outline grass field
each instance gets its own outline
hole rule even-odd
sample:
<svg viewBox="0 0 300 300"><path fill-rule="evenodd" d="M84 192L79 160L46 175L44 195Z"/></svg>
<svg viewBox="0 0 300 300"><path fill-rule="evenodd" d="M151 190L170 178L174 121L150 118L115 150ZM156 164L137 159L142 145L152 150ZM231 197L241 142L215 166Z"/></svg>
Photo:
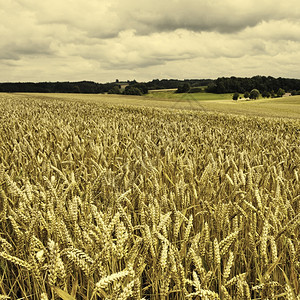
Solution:
<svg viewBox="0 0 300 300"><path fill-rule="evenodd" d="M231 100L232 98L232 94L224 94L202 93L176 93L173 91L148 91L150 92L146 95L145 95L147 99L158 99L163 100L184 101L188 100L193 101L199 101L218 100Z"/></svg>
<svg viewBox="0 0 300 300"><path fill-rule="evenodd" d="M299 97L251 102L214 99L197 101L193 107L188 101L150 99L146 97L125 97L106 95L31 94L0 94L0 299L52 300L141 299L147 300L220 299L277 299L300 300L300 177L300 136Z"/></svg>

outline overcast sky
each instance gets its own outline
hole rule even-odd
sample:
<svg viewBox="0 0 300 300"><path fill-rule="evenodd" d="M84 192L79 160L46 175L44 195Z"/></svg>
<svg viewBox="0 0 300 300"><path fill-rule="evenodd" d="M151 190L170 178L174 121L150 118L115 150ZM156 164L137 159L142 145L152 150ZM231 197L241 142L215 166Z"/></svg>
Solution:
<svg viewBox="0 0 300 300"><path fill-rule="evenodd" d="M276 77L300 78L300 0L74 0L0 0L0 81L65 81L92 80L98 82L133 79L140 81L146 81L156 78L216 78L220 76L241 76L268 75Z"/></svg>

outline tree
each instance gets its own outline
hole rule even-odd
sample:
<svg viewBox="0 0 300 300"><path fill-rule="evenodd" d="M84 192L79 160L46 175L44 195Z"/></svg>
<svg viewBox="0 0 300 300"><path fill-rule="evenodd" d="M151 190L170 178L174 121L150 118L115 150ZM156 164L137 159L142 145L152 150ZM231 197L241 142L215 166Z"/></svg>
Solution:
<svg viewBox="0 0 300 300"><path fill-rule="evenodd" d="M76 86L73 86L73 92L76 93L80 93L80 89L78 85L74 85Z"/></svg>
<svg viewBox="0 0 300 300"><path fill-rule="evenodd" d="M271 90L270 94L271 92L271 98L275 98L276 96L274 90Z"/></svg>
<svg viewBox="0 0 300 300"><path fill-rule="evenodd" d="M146 85L142 83L137 83L131 86L138 88L140 91L141 89L142 94L148 94L148 89Z"/></svg>
<svg viewBox="0 0 300 300"><path fill-rule="evenodd" d="M127 95L137 95L141 96L143 94L141 90L139 88L132 86L127 86L124 91L124 94Z"/></svg>
<svg viewBox="0 0 300 300"><path fill-rule="evenodd" d="M279 88L277 92L277 96L280 97L282 97L285 93L284 89L280 88Z"/></svg>
<svg viewBox="0 0 300 300"><path fill-rule="evenodd" d="M205 90L205 92L210 93L215 93L216 91L216 84L212 82L211 84L210 82Z"/></svg>
<svg viewBox="0 0 300 300"><path fill-rule="evenodd" d="M247 90L244 94L244 98L248 99L250 96L250 94Z"/></svg>
<svg viewBox="0 0 300 300"><path fill-rule="evenodd" d="M115 86L109 90L108 93L109 94L120 94L121 92L118 86Z"/></svg>
<svg viewBox="0 0 300 300"><path fill-rule="evenodd" d="M237 101L239 97L239 93L235 92L233 95L232 99L236 101Z"/></svg>
<svg viewBox="0 0 300 300"><path fill-rule="evenodd" d="M265 98L270 98L271 96L270 92L266 91L263 91L262 93L262 97Z"/></svg>
<svg viewBox="0 0 300 300"><path fill-rule="evenodd" d="M251 90L249 97L250 99L254 99L254 100L259 98L260 93L259 92L257 89L252 89L254 90Z"/></svg>
<svg viewBox="0 0 300 300"><path fill-rule="evenodd" d="M190 89L190 84L188 83L184 83L184 84L179 86L176 92L177 93L188 93Z"/></svg>

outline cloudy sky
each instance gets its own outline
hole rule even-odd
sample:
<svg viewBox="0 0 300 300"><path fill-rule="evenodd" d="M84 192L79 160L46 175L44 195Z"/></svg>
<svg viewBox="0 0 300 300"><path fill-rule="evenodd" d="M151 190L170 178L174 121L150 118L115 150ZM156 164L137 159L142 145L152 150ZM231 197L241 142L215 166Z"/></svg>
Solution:
<svg viewBox="0 0 300 300"><path fill-rule="evenodd" d="M300 78L300 0L75 0L0 0L0 81L66 81L89 80L100 82L112 81L116 79L146 81L156 78L216 78L220 76L242 76L267 75L278 77Z"/></svg>

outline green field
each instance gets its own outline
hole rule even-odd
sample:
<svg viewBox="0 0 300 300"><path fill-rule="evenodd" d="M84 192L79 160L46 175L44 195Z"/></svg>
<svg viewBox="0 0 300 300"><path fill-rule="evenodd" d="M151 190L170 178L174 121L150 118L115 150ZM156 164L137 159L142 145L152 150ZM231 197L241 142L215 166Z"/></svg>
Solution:
<svg viewBox="0 0 300 300"><path fill-rule="evenodd" d="M299 97L284 99L233 102L229 99L178 100L169 94L170 99L130 96L62 94L2 94L0 101L0 299L33 300L96 300L100 299L137 300L242 300L277 299L298 300L300 292L299 278L300 274L300 146Z"/></svg>
<svg viewBox="0 0 300 300"><path fill-rule="evenodd" d="M218 100L231 100L232 98L232 94L224 94L202 93L176 93L173 91L149 91L149 92L145 97L149 99L169 100L184 101L199 101Z"/></svg>

